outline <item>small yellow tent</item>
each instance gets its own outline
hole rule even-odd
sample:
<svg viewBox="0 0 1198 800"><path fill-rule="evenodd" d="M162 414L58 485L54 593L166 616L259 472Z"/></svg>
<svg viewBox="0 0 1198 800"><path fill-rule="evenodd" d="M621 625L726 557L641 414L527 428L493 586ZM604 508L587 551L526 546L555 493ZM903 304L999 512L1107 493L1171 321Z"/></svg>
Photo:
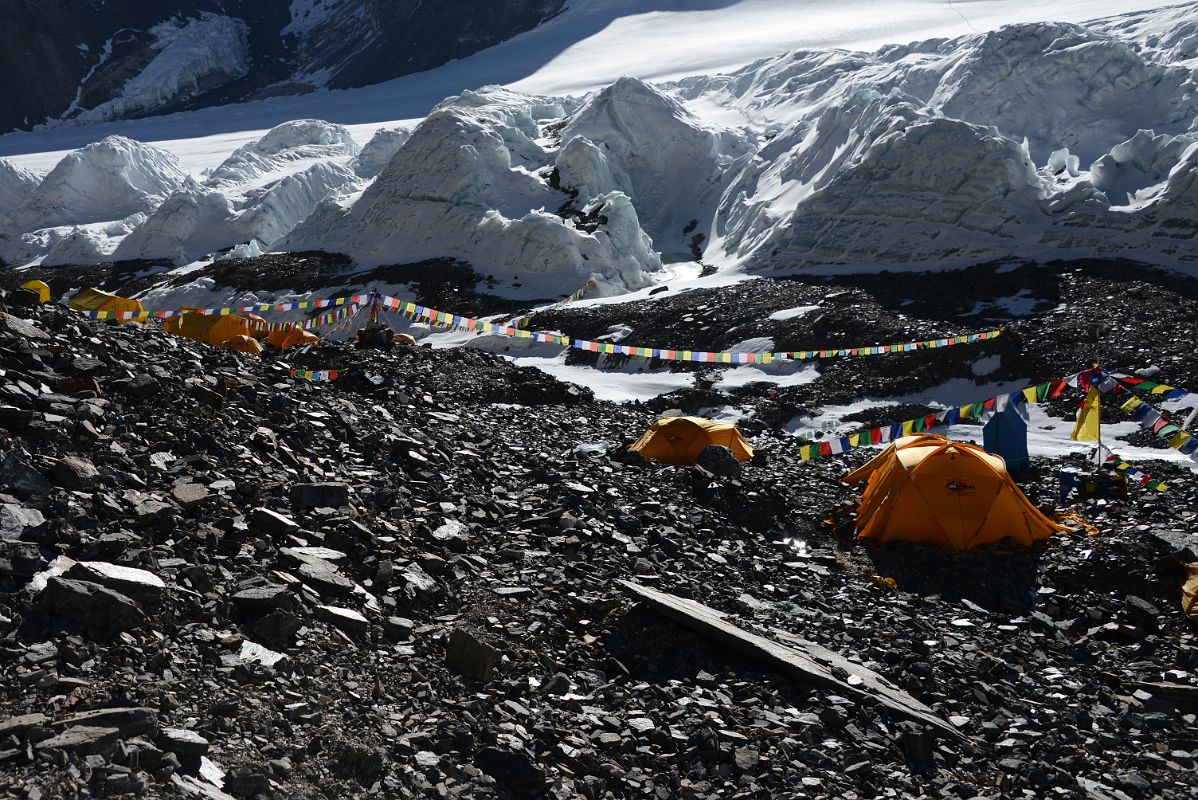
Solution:
<svg viewBox="0 0 1198 800"><path fill-rule="evenodd" d="M319 337L310 331L294 327L292 328L278 329L270 331L267 337L267 343L271 346L281 350L286 350L293 347L319 343Z"/></svg>
<svg viewBox="0 0 1198 800"><path fill-rule="evenodd" d="M844 477L851 484L867 481L856 520L860 537L880 543L900 541L927 543L961 551L1010 539L1026 546L1067 529L1041 514L1011 479L1002 458L985 452L975 445L953 441L942 436L927 434L900 438L862 468Z"/></svg>
<svg viewBox="0 0 1198 800"><path fill-rule="evenodd" d="M671 464L694 464L705 447L715 445L729 448L738 460L746 461L752 458L754 450L737 428L732 424L695 417L670 417L656 420L637 441L629 446L629 450L639 452L643 457Z"/></svg>
<svg viewBox="0 0 1198 800"><path fill-rule="evenodd" d="M235 315L205 315L185 310L182 314L164 320L163 325L164 330L170 333L214 345L219 345L236 336L249 335L249 325L245 318Z"/></svg>
<svg viewBox="0 0 1198 800"><path fill-rule="evenodd" d="M118 312L140 312L144 311L142 304L137 300L122 297L91 287L79 290L68 302L68 308L79 311ZM118 320L122 323L130 320Z"/></svg>
<svg viewBox="0 0 1198 800"><path fill-rule="evenodd" d="M259 354L263 352L264 348L260 341L249 335L242 334L232 337L221 344L222 347L248 354Z"/></svg>
<svg viewBox="0 0 1198 800"><path fill-rule="evenodd" d="M22 284L20 288L27 289L38 293L40 303L48 303L51 297L51 291L49 286L44 281L34 279Z"/></svg>

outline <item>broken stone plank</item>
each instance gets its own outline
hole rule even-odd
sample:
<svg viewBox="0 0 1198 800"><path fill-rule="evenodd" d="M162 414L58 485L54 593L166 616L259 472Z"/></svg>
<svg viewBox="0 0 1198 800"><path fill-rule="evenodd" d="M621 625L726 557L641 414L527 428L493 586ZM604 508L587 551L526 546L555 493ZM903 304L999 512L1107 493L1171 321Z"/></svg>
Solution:
<svg viewBox="0 0 1198 800"><path fill-rule="evenodd" d="M871 698L903 717L929 725L954 738L963 738L962 734L917 699L890 684L877 674L813 643L789 636L786 644L744 630L727 621L721 613L705 605L644 586L631 581L621 580L620 584L636 597L666 616L731 648L743 656L761 663L792 679L834 687L845 695ZM851 681L837 676L839 669L860 679Z"/></svg>
<svg viewBox="0 0 1198 800"><path fill-rule="evenodd" d="M1158 698L1171 701L1176 704L1198 704L1198 686L1169 682L1133 682L1127 685L1132 689L1147 692Z"/></svg>
<svg viewBox="0 0 1198 800"><path fill-rule="evenodd" d="M55 729L81 726L97 728L106 728L110 727L118 729L122 737L129 737L143 735L154 737L158 732L157 714L152 709L143 707L123 707L119 708L105 708L75 713L53 723Z"/></svg>

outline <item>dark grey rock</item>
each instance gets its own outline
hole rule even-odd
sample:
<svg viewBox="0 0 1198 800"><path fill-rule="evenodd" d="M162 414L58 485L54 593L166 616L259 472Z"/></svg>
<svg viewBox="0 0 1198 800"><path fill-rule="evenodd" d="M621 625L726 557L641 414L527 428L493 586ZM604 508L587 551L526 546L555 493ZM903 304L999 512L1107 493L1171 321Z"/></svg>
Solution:
<svg viewBox="0 0 1198 800"><path fill-rule="evenodd" d="M105 759L116 749L121 732L116 727L99 727L77 726L37 743L37 751L60 751L73 754L81 757L95 755Z"/></svg>
<svg viewBox="0 0 1198 800"><path fill-rule="evenodd" d="M290 498L293 505L300 509L323 508L340 508L349 505L349 487L347 483L333 482L294 484L290 490Z"/></svg>
<svg viewBox="0 0 1198 800"><path fill-rule="evenodd" d="M451 670L468 679L478 681L485 681L489 679L498 660L498 653L493 647L479 639L475 633L459 627L451 635L447 646L446 663Z"/></svg>
<svg viewBox="0 0 1198 800"><path fill-rule="evenodd" d="M41 603L52 614L72 619L87 626L100 629L125 629L134 628L144 623L146 617L135 601L125 595L96 583L51 577L41 595Z"/></svg>
<svg viewBox="0 0 1198 800"><path fill-rule="evenodd" d="M78 491L96 488L96 482L100 475L99 471L90 460L77 456L68 455L59 459L54 466L53 475L54 479L58 485L69 490Z"/></svg>
<svg viewBox="0 0 1198 800"><path fill-rule="evenodd" d="M252 509L249 518L249 523L252 530L272 538L280 538L290 535L300 534L301 529L299 524L287 516L263 507Z"/></svg>

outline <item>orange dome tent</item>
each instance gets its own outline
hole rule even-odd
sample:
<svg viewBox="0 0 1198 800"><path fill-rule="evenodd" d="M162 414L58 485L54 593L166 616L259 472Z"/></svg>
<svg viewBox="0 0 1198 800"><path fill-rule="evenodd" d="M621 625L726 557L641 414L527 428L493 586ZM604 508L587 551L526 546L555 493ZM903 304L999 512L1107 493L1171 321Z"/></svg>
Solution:
<svg viewBox="0 0 1198 800"><path fill-rule="evenodd" d="M986 544L998 544L1009 537L1025 547L1065 529L1039 512L1011 479L1001 457L989 454L975 445L954 441L939 435L925 434L898 439L867 464L842 478L847 484L866 482L857 516L859 537L881 543L897 541L928 543L962 552Z"/></svg>
<svg viewBox="0 0 1198 800"><path fill-rule="evenodd" d="M267 343L271 346L281 350L286 350L293 347L319 343L319 337L310 331L295 327L272 330L267 334Z"/></svg>
<svg viewBox="0 0 1198 800"><path fill-rule="evenodd" d="M251 336L242 334L231 338L221 344L222 347L248 354L259 354L263 352L264 348L262 344L258 340Z"/></svg>
<svg viewBox="0 0 1198 800"><path fill-rule="evenodd" d="M738 460L746 461L752 458L754 450L737 428L732 424L695 417L680 417L662 418L654 422L636 442L629 446L629 450L640 453L645 458L671 464L694 464L705 447L715 445L729 448Z"/></svg>
<svg viewBox="0 0 1198 800"><path fill-rule="evenodd" d="M246 318L236 315L207 315L184 309L183 313L163 320L163 331L198 341L219 346L235 336L248 335L249 327Z"/></svg>

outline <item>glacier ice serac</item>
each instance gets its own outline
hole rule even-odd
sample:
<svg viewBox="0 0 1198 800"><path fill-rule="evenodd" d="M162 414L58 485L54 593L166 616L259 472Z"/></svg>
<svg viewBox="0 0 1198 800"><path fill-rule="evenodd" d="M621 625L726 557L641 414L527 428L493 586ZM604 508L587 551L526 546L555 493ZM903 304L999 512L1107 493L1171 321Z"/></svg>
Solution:
<svg viewBox="0 0 1198 800"><path fill-rule="evenodd" d="M1198 268L1198 3L1078 24L1025 23L967 36L883 47L877 51L803 50L765 58L728 74L695 76L655 86L630 76L583 97L539 96L488 86L448 98L412 127L380 127L361 143L345 127L312 118L279 125L202 174L188 174L161 148L113 136L71 153L44 177L0 159L0 258L12 266L152 258L179 265L222 256L317 249L347 254L362 267L444 258L466 261L500 293L533 298L568 293L593 276L611 293L647 287L666 261L695 258L725 270L868 269L962 265L1003 258L1127 257L1171 267Z"/></svg>

